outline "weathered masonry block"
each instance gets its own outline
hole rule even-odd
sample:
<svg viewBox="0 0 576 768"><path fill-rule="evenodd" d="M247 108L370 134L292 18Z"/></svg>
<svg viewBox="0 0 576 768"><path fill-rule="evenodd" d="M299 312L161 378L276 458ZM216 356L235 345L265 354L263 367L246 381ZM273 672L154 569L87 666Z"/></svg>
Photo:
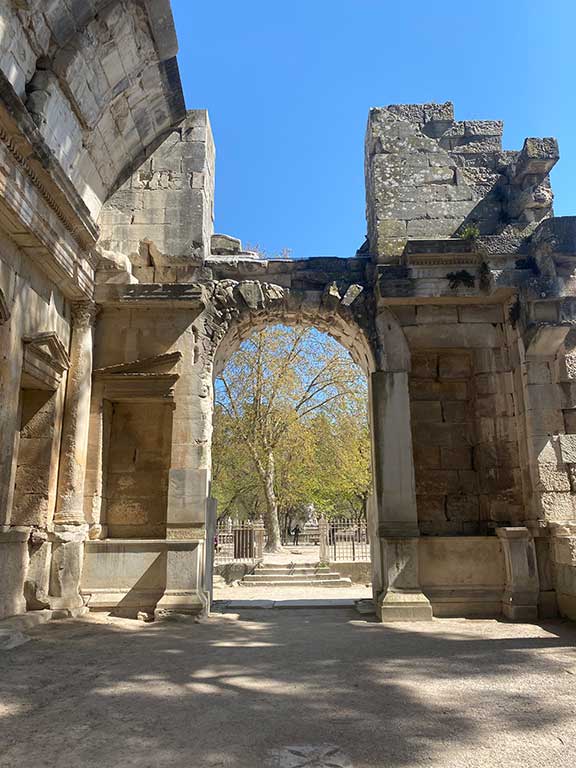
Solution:
<svg viewBox="0 0 576 768"><path fill-rule="evenodd" d="M522 229L549 216L553 199L548 173L558 158L557 144L554 139L527 139L521 152L502 151L502 123L498 121L454 121L452 103L417 105L395 105L370 110L366 139L366 180L369 250L381 260L395 260L402 252L409 239L452 237L474 226L480 234L494 235L507 228Z"/></svg>
<svg viewBox="0 0 576 768"><path fill-rule="evenodd" d="M174 128L159 148L142 164L138 166L106 204L100 218L101 233L100 250L128 256L134 276L144 282L177 282L168 268L166 278L163 268L201 266L210 252L213 229L214 173L215 150L208 115L204 110L189 111L186 119Z"/></svg>
<svg viewBox="0 0 576 768"><path fill-rule="evenodd" d="M168 0L0 1L0 2L0 617L47 608L75 615L89 609L135 615L138 610L195 613L210 609L210 530L215 508L210 498L213 380L234 350L255 330L273 323L313 325L343 343L369 379L374 495L368 512L375 606L382 620L426 620L433 616L576 617L576 217L554 218L549 173L559 156L555 139L527 138L520 152L502 149L500 121L457 121L451 104L395 105L370 110L366 140L367 242L349 258L261 259L232 236L214 233L214 144L206 110L186 111L176 61L177 42Z"/></svg>

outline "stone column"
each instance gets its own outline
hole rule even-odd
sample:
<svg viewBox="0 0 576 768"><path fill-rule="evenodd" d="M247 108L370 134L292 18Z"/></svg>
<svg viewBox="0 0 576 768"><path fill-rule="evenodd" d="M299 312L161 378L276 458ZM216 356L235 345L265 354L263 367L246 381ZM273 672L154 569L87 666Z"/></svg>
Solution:
<svg viewBox="0 0 576 768"><path fill-rule="evenodd" d="M373 566L379 569L373 581L382 588L376 597L377 611L382 621L409 620L427 620L432 618L432 607L420 588L418 562L418 530L408 382L408 373L404 371L378 371L372 374L370 384L371 419L372 423L375 502L378 541Z"/></svg>
<svg viewBox="0 0 576 768"><path fill-rule="evenodd" d="M84 509L85 519L89 526L89 539L94 540L107 538L107 527L105 519L105 498L107 478L108 450L110 439L112 408L112 404L103 398L103 385L95 381L92 387L92 392L87 462L87 469L85 474L84 495Z"/></svg>
<svg viewBox="0 0 576 768"><path fill-rule="evenodd" d="M20 432L20 389L22 366L22 347L20 339L16 339L16 333L11 333L11 325L0 325L0 481L0 527L9 525L13 500L19 436Z"/></svg>
<svg viewBox="0 0 576 768"><path fill-rule="evenodd" d="M50 585L52 608L77 609L84 605L79 590L82 567L83 546L88 530L84 512L84 487L89 428L93 351L93 337L92 330L98 308L91 302L78 302L72 306L72 330L70 356L70 366L67 383L61 445L57 503L54 521L54 539Z"/></svg>
<svg viewBox="0 0 576 768"><path fill-rule="evenodd" d="M522 621L537 621L538 615L539 581L534 541L530 532L527 527L504 527L495 529L503 547L506 570L506 586L502 604L504 616L508 619Z"/></svg>

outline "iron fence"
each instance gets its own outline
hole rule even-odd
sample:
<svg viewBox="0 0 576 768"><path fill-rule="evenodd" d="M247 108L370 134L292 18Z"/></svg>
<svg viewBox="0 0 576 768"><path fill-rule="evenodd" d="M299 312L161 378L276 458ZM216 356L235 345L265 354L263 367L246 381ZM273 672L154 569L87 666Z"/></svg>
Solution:
<svg viewBox="0 0 576 768"><path fill-rule="evenodd" d="M233 521L228 519L217 524L214 540L214 566L230 562L257 562L263 559L265 536L264 525L259 521L255 522L247 521Z"/></svg>
<svg viewBox="0 0 576 768"><path fill-rule="evenodd" d="M339 518L330 520L321 519L319 525L319 535L320 549L319 558L321 562L356 561L370 561L370 546L366 522Z"/></svg>
<svg viewBox="0 0 576 768"><path fill-rule="evenodd" d="M370 546L366 522L340 518L328 520L321 517L318 526L306 526L299 534L297 546L291 536L285 543L287 549L298 547L308 551L303 552L310 560L314 559L320 562L333 562L370 561ZM227 519L217 523L214 539L214 566L234 562L256 563L264 559L265 531L262 521L235 521Z"/></svg>

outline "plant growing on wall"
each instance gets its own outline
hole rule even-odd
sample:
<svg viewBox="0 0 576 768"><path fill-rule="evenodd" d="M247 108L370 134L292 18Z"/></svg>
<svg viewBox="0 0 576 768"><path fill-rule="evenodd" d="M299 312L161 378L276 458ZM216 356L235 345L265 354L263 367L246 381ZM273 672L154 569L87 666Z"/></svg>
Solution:
<svg viewBox="0 0 576 768"><path fill-rule="evenodd" d="M467 241L476 241L480 236L480 232L479 228L477 224L474 223L465 225L459 232L460 239Z"/></svg>

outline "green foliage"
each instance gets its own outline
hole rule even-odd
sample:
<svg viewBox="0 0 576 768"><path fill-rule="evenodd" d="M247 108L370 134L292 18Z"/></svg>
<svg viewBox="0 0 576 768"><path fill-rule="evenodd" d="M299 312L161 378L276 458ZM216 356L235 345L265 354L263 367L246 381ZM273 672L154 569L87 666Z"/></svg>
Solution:
<svg viewBox="0 0 576 768"><path fill-rule="evenodd" d="M367 385L365 377L343 348L330 337L311 329L276 326L256 334L245 342L231 358L222 376L216 383L217 406L215 411L213 445L213 492L219 503L219 514L250 518L270 514L270 497L265 484L272 479L278 516L283 529L305 518L312 505L317 515L359 517L365 515L366 501L370 488L370 442L367 418Z"/></svg>
<svg viewBox="0 0 576 768"><path fill-rule="evenodd" d="M462 240L473 241L477 240L480 236L480 232L479 228L477 224L468 224L459 231L458 235Z"/></svg>

